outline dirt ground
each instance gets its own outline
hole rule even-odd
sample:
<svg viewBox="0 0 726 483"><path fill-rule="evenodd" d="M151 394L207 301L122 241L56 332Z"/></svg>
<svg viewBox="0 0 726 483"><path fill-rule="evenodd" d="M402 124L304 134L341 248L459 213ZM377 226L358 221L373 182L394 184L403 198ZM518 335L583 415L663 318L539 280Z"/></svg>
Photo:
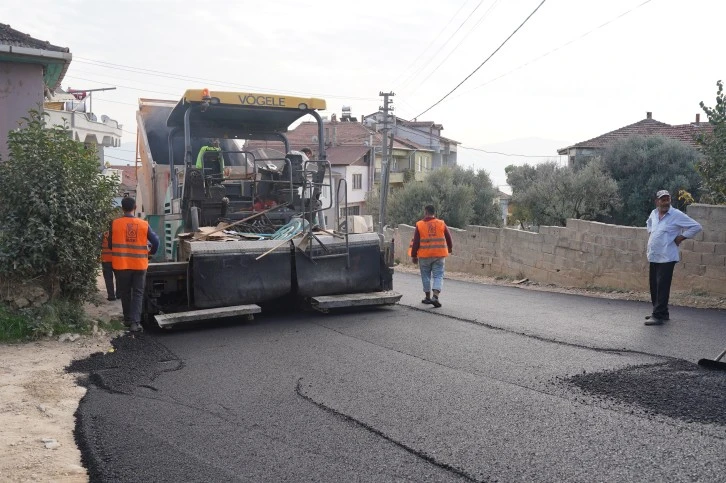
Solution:
<svg viewBox="0 0 726 483"><path fill-rule="evenodd" d="M73 360L82 359L93 353L112 351L111 339L121 334L96 331L90 336L65 336L24 344L0 344L0 482L24 482L28 481L76 483L89 481L86 471L81 465L81 459L73 435L75 424L74 413L86 389L76 384L76 377L63 369ZM542 285L525 281L515 281L457 273L447 273L447 279L467 281L486 284L515 285L525 289L549 291L615 299L649 301L649 293L572 289ZM671 305L707 308L726 308L726 298L706 296L702 294L673 292L671 296ZM104 299L96 305L87 304L86 311L93 320L120 319L121 311L120 301L109 302ZM418 273L417 268L399 266L395 270L407 273Z"/></svg>
<svg viewBox="0 0 726 483"><path fill-rule="evenodd" d="M35 342L19 344L0 344L0 482L88 482L88 476L81 464L81 456L74 439L75 413L80 400L85 395L85 388L77 385L75 376L65 372L64 368L73 360L82 359L93 353L112 350L110 340L120 334L96 330L92 335L84 336L69 334ZM86 304L86 312L94 320L121 319L121 301L108 302L104 299L96 305Z"/></svg>

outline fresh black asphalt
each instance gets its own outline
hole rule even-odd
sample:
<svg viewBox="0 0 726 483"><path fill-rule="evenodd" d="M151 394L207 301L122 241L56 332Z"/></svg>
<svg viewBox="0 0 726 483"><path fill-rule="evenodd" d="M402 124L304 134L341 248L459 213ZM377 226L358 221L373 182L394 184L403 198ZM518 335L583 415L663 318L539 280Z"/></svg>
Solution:
<svg viewBox="0 0 726 483"><path fill-rule="evenodd" d="M705 371L694 363L702 357L715 357L726 345L726 314L722 311L671 307L671 322L655 328L642 325L650 304L524 290L446 280L440 310L421 304L420 280L412 275L396 273L394 283L405 298L393 308L326 314L261 314L252 322L226 322L116 338L114 351L73 362L68 371L79 372L89 389L78 408L76 437L92 481L692 481L724 481L726 469L726 372Z"/></svg>

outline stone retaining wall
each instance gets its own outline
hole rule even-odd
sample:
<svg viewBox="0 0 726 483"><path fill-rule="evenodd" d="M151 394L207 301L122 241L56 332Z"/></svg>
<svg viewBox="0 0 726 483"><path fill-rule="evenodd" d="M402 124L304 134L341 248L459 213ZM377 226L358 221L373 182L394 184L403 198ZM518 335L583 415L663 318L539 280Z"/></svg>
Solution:
<svg viewBox="0 0 726 483"><path fill-rule="evenodd" d="M450 228L454 244L453 254L447 259L447 270L487 276L508 276L568 287L604 287L643 291L648 291L648 263L645 255L648 236L646 228L620 226L568 218L566 227L541 226L539 233L503 228L468 226L466 230ZM688 214L702 224L704 230L693 239L681 243L681 262L676 265L672 289L682 291L695 290L726 296L726 206L694 204L688 207ZM396 257L400 262L410 264L410 259L406 255L414 228L407 225L400 225L389 233L395 240Z"/></svg>

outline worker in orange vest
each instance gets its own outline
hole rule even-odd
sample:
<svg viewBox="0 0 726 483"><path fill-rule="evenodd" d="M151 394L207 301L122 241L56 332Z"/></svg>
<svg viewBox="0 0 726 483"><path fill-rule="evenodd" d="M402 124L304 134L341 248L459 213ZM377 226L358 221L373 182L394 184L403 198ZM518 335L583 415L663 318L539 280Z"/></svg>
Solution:
<svg viewBox="0 0 726 483"><path fill-rule="evenodd" d="M114 286L114 275L112 265L112 256L108 241L109 235L109 231L105 231L102 236L101 255L102 272L106 287L107 293L107 300L112 301L116 300L118 298Z"/></svg>
<svg viewBox="0 0 726 483"><path fill-rule="evenodd" d="M424 218L416 223L416 228L411 248L411 257L414 264L418 263L420 270L425 296L421 303L430 304L437 308L441 307L439 296L442 289L445 266L445 258L452 252L453 244L451 235L444 221L435 217L435 209L433 205L426 205L424 212ZM433 295L430 294L433 288Z"/></svg>
<svg viewBox="0 0 726 483"><path fill-rule="evenodd" d="M128 326L130 331L137 332L142 331L141 320L141 315L148 258L149 254L155 254L159 247L160 241L147 222L134 216L136 205L134 198L124 197L121 204L124 215L112 221L108 241L108 245L111 250L113 271L116 277L117 287L121 297L124 320L124 325Z"/></svg>

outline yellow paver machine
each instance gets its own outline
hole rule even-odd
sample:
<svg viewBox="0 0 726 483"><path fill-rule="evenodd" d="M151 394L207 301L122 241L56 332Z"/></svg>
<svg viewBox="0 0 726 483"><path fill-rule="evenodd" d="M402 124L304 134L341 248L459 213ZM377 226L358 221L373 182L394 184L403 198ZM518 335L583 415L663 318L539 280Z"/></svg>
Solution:
<svg viewBox="0 0 726 483"><path fill-rule="evenodd" d="M302 308L309 307L325 312L335 308L397 304L402 295L392 291L393 243L376 233L351 233L326 228L331 222L336 227L352 225L338 218L345 209L347 187L344 178L334 186L330 163L326 158L324 122L318 111L327 107L323 99L240 92L213 92L203 89L187 91L179 102L148 99L139 100L137 153L138 171L137 205L162 240L161 248L148 265L143 315L146 324L167 327L180 323L238 316L250 317L264 309L280 307ZM286 134L291 125L309 114L318 124L317 160L291 149ZM245 148L244 141L264 141L264 146L277 146L277 150Z"/></svg>

